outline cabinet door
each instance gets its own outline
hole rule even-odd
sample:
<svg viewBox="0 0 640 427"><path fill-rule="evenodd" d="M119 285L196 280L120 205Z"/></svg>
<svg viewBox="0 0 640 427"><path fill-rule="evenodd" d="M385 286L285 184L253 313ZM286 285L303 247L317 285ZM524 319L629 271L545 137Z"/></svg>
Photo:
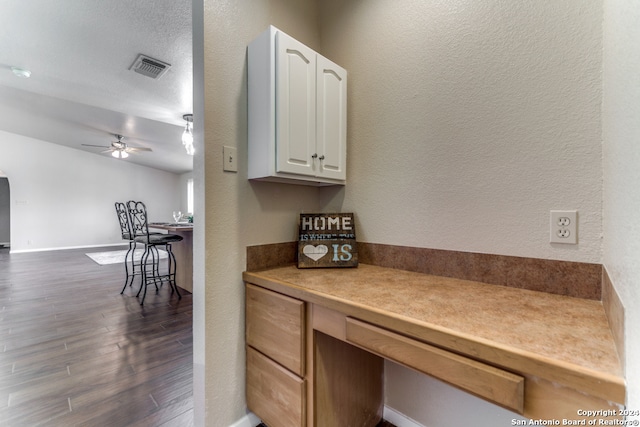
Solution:
<svg viewBox="0 0 640 427"><path fill-rule="evenodd" d="M315 175L314 167L316 131L316 53L312 50L284 33L278 32L276 38L276 171L306 175Z"/></svg>
<svg viewBox="0 0 640 427"><path fill-rule="evenodd" d="M342 180L346 179L346 121L347 73L344 69L318 54L317 59L317 127L318 175L323 177Z"/></svg>

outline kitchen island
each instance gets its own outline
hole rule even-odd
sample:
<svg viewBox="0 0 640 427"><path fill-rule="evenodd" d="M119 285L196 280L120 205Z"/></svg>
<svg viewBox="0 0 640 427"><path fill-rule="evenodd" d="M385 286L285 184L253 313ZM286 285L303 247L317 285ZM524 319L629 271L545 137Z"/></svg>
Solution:
<svg viewBox="0 0 640 427"><path fill-rule="evenodd" d="M252 373L254 362L264 373L271 367L277 379L282 367L286 368L283 386L299 403L295 414L289 414L292 424L315 426L329 425L338 418L352 420L360 425L375 425L382 412L382 359L386 358L442 380L493 403L530 418L576 419L578 410L617 410L625 403L625 381L608 321L600 301L578 298L361 264L353 269L300 269L290 266L244 273L247 291L247 399L250 409L261 417L283 417L270 395L264 393L259 376ZM264 336L264 324L283 329L271 336ZM341 402L360 401L357 409L352 405L344 407ZM377 384L371 384L371 378L380 378ZM299 353L289 364L291 353Z"/></svg>
<svg viewBox="0 0 640 427"><path fill-rule="evenodd" d="M184 240L172 243L172 251L176 260L176 285L192 294L193 288L193 223L149 223L149 228L157 229L166 231L171 234L175 234L181 236Z"/></svg>

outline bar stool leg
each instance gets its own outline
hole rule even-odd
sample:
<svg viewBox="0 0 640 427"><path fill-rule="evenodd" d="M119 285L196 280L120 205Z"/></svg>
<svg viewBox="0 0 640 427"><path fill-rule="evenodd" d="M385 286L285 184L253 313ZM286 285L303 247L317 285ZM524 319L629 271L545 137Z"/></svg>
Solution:
<svg viewBox="0 0 640 427"><path fill-rule="evenodd" d="M173 294L174 290L178 294L178 298L181 299L181 295L179 291L175 280L176 276L177 263L176 262L175 257L173 253L171 244L166 244L166 248L168 255L168 277L171 288Z"/></svg>
<svg viewBox="0 0 640 427"><path fill-rule="evenodd" d="M154 285L156 289L156 293L159 291L158 282L162 283L161 277L159 273L159 262L160 258L158 250L155 245L151 246L152 264L152 276Z"/></svg>
<svg viewBox="0 0 640 427"><path fill-rule="evenodd" d="M141 265L140 263L142 277L141 286L136 296L138 298L144 287L144 291L140 305L143 305L146 294L148 282L148 274L147 267L148 259L150 251L150 247L145 245L145 250L141 258Z"/></svg>
<svg viewBox="0 0 640 427"><path fill-rule="evenodd" d="M120 293L123 294L126 288L130 278L128 266L128 258L131 253L132 270L131 279L131 285L133 282L133 276L135 273L134 252L136 252L131 250L135 247L134 241L129 241L129 248L125 256L125 261L124 259L125 267L125 283Z"/></svg>
<svg viewBox="0 0 640 427"><path fill-rule="evenodd" d="M131 258L131 269L132 271L130 275L130 281L129 286L132 286L136 275L141 275L141 268L140 264L141 262L141 258L138 262L138 268L136 269L135 252L136 254L137 246L137 242L133 241L132 243ZM135 270L140 270L137 272Z"/></svg>

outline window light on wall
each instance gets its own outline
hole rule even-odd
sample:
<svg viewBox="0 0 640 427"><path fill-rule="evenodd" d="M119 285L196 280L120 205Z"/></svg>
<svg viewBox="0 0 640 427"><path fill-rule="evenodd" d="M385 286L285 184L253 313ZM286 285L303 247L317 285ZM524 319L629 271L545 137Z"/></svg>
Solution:
<svg viewBox="0 0 640 427"><path fill-rule="evenodd" d="M194 211L194 182L192 178L187 180L187 208L188 212L193 213Z"/></svg>

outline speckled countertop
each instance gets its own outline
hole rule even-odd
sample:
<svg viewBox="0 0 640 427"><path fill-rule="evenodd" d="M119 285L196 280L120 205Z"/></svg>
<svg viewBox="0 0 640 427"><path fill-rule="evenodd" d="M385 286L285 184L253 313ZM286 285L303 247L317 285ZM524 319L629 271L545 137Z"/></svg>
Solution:
<svg viewBox="0 0 640 427"><path fill-rule="evenodd" d="M328 269L300 269L290 266L245 273L244 280L312 303L319 304L355 317L370 316L385 328L385 318L397 329L397 325L406 325L401 332L428 341L434 336L438 345L521 372L555 381L556 374L561 377L559 382L597 391L604 382L612 392L602 393L612 401L624 402L624 379L610 328L601 302L501 286L361 264L356 268Z"/></svg>

